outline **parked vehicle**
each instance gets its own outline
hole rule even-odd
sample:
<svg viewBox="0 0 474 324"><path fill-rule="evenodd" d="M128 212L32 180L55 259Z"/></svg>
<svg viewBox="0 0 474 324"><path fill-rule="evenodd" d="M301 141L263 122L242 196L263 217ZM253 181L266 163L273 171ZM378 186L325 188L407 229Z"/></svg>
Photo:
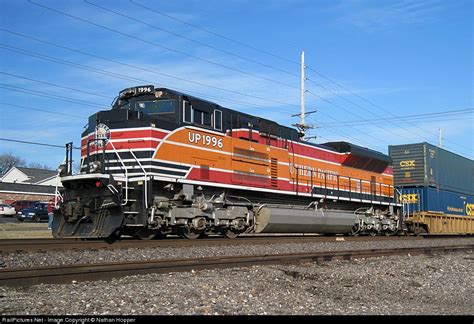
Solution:
<svg viewBox="0 0 474 324"><path fill-rule="evenodd" d="M0 204L0 216L12 216L16 214L16 212L15 208L7 204Z"/></svg>
<svg viewBox="0 0 474 324"><path fill-rule="evenodd" d="M17 214L17 219L20 221L27 221L40 222L43 220L48 220L47 203L39 202L40 203L35 203L33 207L31 208L25 208L21 210L22 211Z"/></svg>
<svg viewBox="0 0 474 324"><path fill-rule="evenodd" d="M39 201L38 201L19 200L12 203L11 206L15 208L16 213L22 212L21 211L22 209L27 208L33 208L35 204L39 202Z"/></svg>

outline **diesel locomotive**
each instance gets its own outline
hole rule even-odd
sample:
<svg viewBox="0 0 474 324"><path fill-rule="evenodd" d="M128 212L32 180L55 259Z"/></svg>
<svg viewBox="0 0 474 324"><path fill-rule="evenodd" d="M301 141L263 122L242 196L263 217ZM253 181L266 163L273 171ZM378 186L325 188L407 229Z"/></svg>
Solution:
<svg viewBox="0 0 474 324"><path fill-rule="evenodd" d="M72 143L66 144L66 163L59 168L63 188L59 207L55 212L53 224L53 237L110 238L127 235L142 239L162 237L171 234L190 239L216 234L234 238L243 233L292 233L394 234L401 228L400 205L397 201L390 156L346 142L334 142L316 144L305 141L300 132L267 119L233 110L205 100L169 89L148 85L123 89L109 110L100 111L90 116L81 139L80 173L72 173Z"/></svg>

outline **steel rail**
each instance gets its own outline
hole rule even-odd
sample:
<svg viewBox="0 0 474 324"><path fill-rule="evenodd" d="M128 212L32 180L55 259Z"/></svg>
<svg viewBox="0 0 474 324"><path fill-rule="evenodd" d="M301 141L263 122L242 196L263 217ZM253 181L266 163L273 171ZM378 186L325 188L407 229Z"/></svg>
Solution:
<svg viewBox="0 0 474 324"><path fill-rule="evenodd" d="M239 245L262 244L298 243L333 242L348 242L402 240L420 240L424 237L416 236L389 236L391 237L379 236L374 237L368 236L359 236L355 237L349 236L296 236L281 235L277 236L260 235L258 236L243 236L236 239L231 239L219 237L193 240L189 240L178 238L169 238L158 240L145 240L123 239L113 242L109 242L102 240L58 239L49 238L47 239L0 239L0 253L29 251L73 250L96 249L142 248L149 247L157 248L180 247L188 247L220 245Z"/></svg>
<svg viewBox="0 0 474 324"><path fill-rule="evenodd" d="M242 256L211 257L192 259L174 259L136 262L122 262L95 264L66 265L46 267L22 268L0 270L0 286L30 286L40 284L56 284L71 283L79 281L109 280L113 278L134 275L140 275L152 273L163 273L222 268L245 267L258 265L304 263L337 260L350 260L358 258L366 258L397 255L406 255L435 254L459 251L474 251L474 244L467 245L400 248L392 249L378 249L314 252L315 253L285 254Z"/></svg>

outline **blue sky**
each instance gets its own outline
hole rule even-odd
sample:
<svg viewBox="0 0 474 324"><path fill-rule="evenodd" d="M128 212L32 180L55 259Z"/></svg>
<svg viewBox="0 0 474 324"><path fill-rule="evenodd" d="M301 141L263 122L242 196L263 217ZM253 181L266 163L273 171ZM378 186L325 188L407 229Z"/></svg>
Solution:
<svg viewBox="0 0 474 324"><path fill-rule="evenodd" d="M306 110L318 110L305 120L316 127L307 136L318 136L313 141L318 143L345 140L386 153L388 145L428 141L436 145L438 129L442 129L444 148L474 159L473 40L474 2L426 0L414 1L324 1L320 0L216 1L89 0L85 1L34 0L3 0L0 15L0 138L5 138L62 145L70 140L79 145L80 135L89 115L101 109L109 109L111 102L121 89L135 85L150 84L172 88L204 98L226 107L265 117L289 126L299 120L291 115L299 113L300 97L300 54L304 49L306 62ZM0 141L0 153L18 154L29 162L38 162L56 168L65 157L62 149ZM456 111L449 115L435 115L447 111ZM421 117L405 117L430 113Z"/></svg>

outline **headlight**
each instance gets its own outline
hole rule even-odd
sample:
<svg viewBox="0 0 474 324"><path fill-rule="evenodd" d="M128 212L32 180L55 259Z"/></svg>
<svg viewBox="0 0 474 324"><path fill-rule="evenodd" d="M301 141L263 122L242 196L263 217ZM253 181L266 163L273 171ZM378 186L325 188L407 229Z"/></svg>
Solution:
<svg viewBox="0 0 474 324"><path fill-rule="evenodd" d="M94 161L89 164L89 172L92 173L96 172L101 170L101 162L99 161Z"/></svg>
<svg viewBox="0 0 474 324"><path fill-rule="evenodd" d="M28 213L29 216L33 216L36 214L33 212Z"/></svg>

